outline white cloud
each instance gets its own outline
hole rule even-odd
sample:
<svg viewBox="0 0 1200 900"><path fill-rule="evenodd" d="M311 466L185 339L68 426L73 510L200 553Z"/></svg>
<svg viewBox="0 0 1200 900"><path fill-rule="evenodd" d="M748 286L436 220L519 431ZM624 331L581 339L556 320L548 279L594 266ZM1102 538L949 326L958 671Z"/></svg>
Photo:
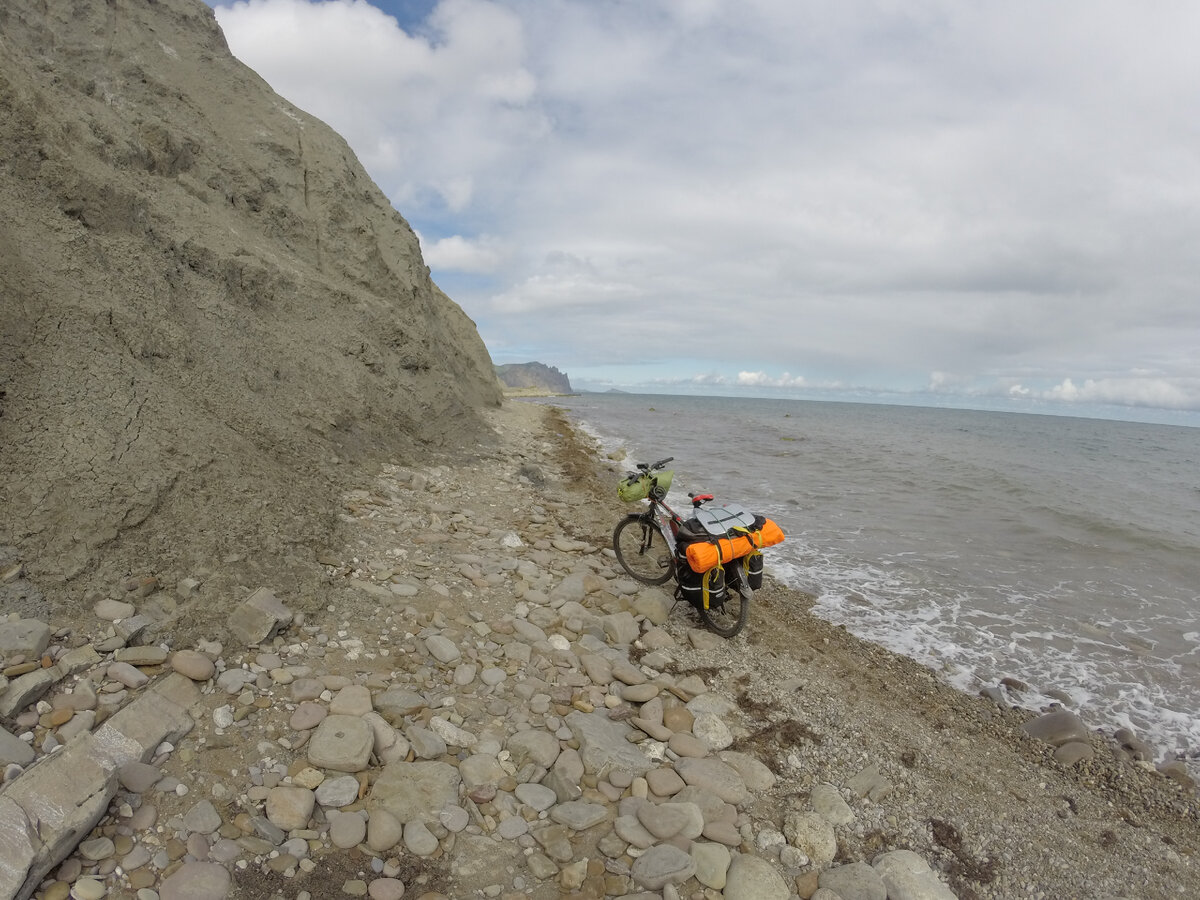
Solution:
<svg viewBox="0 0 1200 900"><path fill-rule="evenodd" d="M1166 0L1153 6L1086 0L961 5L929 0L884 5L789 0L647 0L637 3L441 0L426 21L404 28L363 0L251 0L217 8L231 47L288 98L339 129L406 218L425 234L433 274L478 323L486 341L552 357L560 367L662 363L664 373L710 369L732 380L750 359L765 383L803 367L807 383L930 389L941 395L1029 394L1058 402L1102 402L1200 409L1200 308L1193 291L1200 278L1200 135L1181 111L1200 108L1200 3ZM624 338L635 321L656 339L634 351ZM489 275L490 282L455 280L458 272Z"/></svg>
<svg viewBox="0 0 1200 900"><path fill-rule="evenodd" d="M471 273L493 273L499 269L506 253L502 245L486 236L478 240L470 240L458 235L427 243L423 236L418 235L421 240L423 256L428 266L445 271L453 271Z"/></svg>
<svg viewBox="0 0 1200 900"><path fill-rule="evenodd" d="M800 388L808 386L806 379L801 376L794 377L786 372L779 376L771 376L764 372L754 372L742 371L737 374L736 384L745 387Z"/></svg>

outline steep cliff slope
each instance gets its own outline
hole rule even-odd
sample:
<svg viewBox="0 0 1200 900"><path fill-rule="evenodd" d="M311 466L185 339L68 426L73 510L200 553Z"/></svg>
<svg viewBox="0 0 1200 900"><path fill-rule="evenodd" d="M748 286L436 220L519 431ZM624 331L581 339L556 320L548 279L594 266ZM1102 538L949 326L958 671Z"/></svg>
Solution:
<svg viewBox="0 0 1200 900"><path fill-rule="evenodd" d="M0 540L53 601L80 600L86 585L103 590L126 574L151 573L164 584L198 573L210 581L269 560L311 561L335 517L332 499L347 467L380 459L414 459L431 449L471 448L483 433L476 411L501 400L489 356L469 318L432 283L412 230L365 173L344 141L324 124L290 105L230 54L211 10L200 0L107 0L103 3L6 0L0 9Z"/></svg>

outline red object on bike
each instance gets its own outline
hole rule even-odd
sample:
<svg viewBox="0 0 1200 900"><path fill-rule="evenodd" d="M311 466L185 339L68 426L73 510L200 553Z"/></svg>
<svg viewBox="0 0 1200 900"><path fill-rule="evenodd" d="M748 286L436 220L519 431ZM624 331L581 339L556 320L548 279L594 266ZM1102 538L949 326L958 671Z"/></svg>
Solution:
<svg viewBox="0 0 1200 900"><path fill-rule="evenodd" d="M694 495L692 498L693 506L699 506L703 502L715 499L713 494L704 494L702 495Z"/></svg>

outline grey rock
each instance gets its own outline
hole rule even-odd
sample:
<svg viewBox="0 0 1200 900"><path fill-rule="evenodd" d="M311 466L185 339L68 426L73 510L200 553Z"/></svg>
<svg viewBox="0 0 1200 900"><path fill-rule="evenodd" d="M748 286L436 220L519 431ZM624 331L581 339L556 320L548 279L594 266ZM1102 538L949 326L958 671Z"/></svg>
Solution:
<svg viewBox="0 0 1200 900"><path fill-rule="evenodd" d="M367 722L358 717L329 715L317 727L308 744L308 759L312 765L336 771L352 773L362 771L367 767L374 744L374 733Z"/></svg>
<svg viewBox="0 0 1200 900"><path fill-rule="evenodd" d="M725 802L735 805L742 804L750 795L742 778L735 769L720 760L712 758L680 758L675 765L676 771L688 785L701 788L714 794Z"/></svg>
<svg viewBox="0 0 1200 900"><path fill-rule="evenodd" d="M818 882L820 888L834 891L841 900L888 900L888 889L879 873L870 865L862 861L828 869L820 874Z"/></svg>
<svg viewBox="0 0 1200 900"><path fill-rule="evenodd" d="M442 635L431 635L425 639L425 645L430 654L441 663L446 664L458 661L461 656L461 652L455 643Z"/></svg>
<svg viewBox="0 0 1200 900"><path fill-rule="evenodd" d="M41 656L48 646L51 634L50 626L38 620L25 618L0 623L0 659L20 655L32 660Z"/></svg>
<svg viewBox="0 0 1200 900"><path fill-rule="evenodd" d="M1061 765L1069 767L1094 758L1094 750L1090 744L1082 741L1070 741L1057 747L1054 752L1054 757Z"/></svg>
<svg viewBox="0 0 1200 900"><path fill-rule="evenodd" d="M515 792L516 798L523 803L540 812L548 809L558 801L555 791L543 784L526 783L517 785Z"/></svg>
<svg viewBox="0 0 1200 900"><path fill-rule="evenodd" d="M791 893L786 882L773 865L766 860L756 856L744 854L735 857L729 867L723 895L724 900L788 900Z"/></svg>
<svg viewBox="0 0 1200 900"><path fill-rule="evenodd" d="M815 812L805 812L791 811L785 815L783 832L791 844L809 857L815 867L821 868L829 865L835 857L837 850L837 843L833 825Z"/></svg>
<svg viewBox="0 0 1200 900"><path fill-rule="evenodd" d="M560 745L558 740L553 734L539 729L531 729L524 731L519 731L511 735L506 742L506 748L509 752L513 762L518 768L530 762L547 769L553 766L560 754Z"/></svg>
<svg viewBox="0 0 1200 900"><path fill-rule="evenodd" d="M642 776L654 766L639 748L629 742L626 736L631 732L629 726L609 719L604 712L597 711L590 713L574 711L565 718L565 723L580 744L579 754L586 771L603 775L613 770L621 770L635 776Z"/></svg>
<svg viewBox="0 0 1200 900"><path fill-rule="evenodd" d="M426 699L421 695L403 687L394 686L376 695L373 700L375 710L394 726L402 727L404 718L416 715L428 706Z"/></svg>
<svg viewBox="0 0 1200 900"><path fill-rule="evenodd" d="M415 756L421 759L431 760L439 758L447 753L448 749L446 742L440 737L429 729L414 725L409 727L405 732L406 737Z"/></svg>
<svg viewBox="0 0 1200 900"><path fill-rule="evenodd" d="M439 844L438 840L420 818L405 823L403 841L408 851L417 856L423 857L431 855L437 851Z"/></svg>
<svg viewBox="0 0 1200 900"><path fill-rule="evenodd" d="M0 697L0 716L11 718L18 712L43 697L62 673L54 666L47 668L39 668L12 679Z"/></svg>
<svg viewBox="0 0 1200 900"><path fill-rule="evenodd" d="M495 784L505 777L506 773L494 756L475 754L461 761L458 768L464 785L468 791L485 784Z"/></svg>
<svg viewBox="0 0 1200 900"><path fill-rule="evenodd" d="M373 852L380 853L387 852L400 843L403 837L403 823L386 809L377 808L371 812L369 821L367 825L366 837L368 845Z"/></svg>
<svg viewBox="0 0 1200 900"><path fill-rule="evenodd" d="M878 802L889 796L893 788L892 783L880 773L877 765L871 765L861 771L847 781L846 787L859 796Z"/></svg>
<svg viewBox="0 0 1200 900"><path fill-rule="evenodd" d="M1082 721L1070 710L1057 710L1040 716L1027 722L1022 726L1022 730L1032 738L1048 743L1056 747L1074 741L1086 743L1088 739L1088 732Z"/></svg>
<svg viewBox="0 0 1200 900"><path fill-rule="evenodd" d="M221 816L209 800L201 800L192 807L183 817L183 823L186 830L190 832L206 835L211 834L219 829L222 823Z"/></svg>
<svg viewBox="0 0 1200 900"><path fill-rule="evenodd" d="M334 816L330 824L329 833L330 842L339 849L348 849L359 845L368 835L368 823L360 813L354 812L347 812Z"/></svg>
<svg viewBox="0 0 1200 900"><path fill-rule="evenodd" d="M28 766L36 757L35 752L31 746L0 726L0 765L12 763L22 766Z"/></svg>
<svg viewBox="0 0 1200 900"><path fill-rule="evenodd" d="M234 636L244 645L253 646L265 643L292 623L293 613L267 588L259 588L235 608L229 619L229 627Z"/></svg>
<svg viewBox="0 0 1200 900"><path fill-rule="evenodd" d="M269 821L284 832L306 828L314 810L315 798L313 791L300 787L288 785L282 785L271 789L266 798L266 814Z"/></svg>
<svg viewBox="0 0 1200 900"><path fill-rule="evenodd" d="M704 817L699 807L693 803L665 803L661 804L645 803L638 808L637 816L642 825L659 840L666 840L677 835L690 840L700 837L704 827Z"/></svg>
<svg viewBox="0 0 1200 900"><path fill-rule="evenodd" d="M696 863L690 854L671 844L660 844L649 849L635 860L631 868L631 874L635 883L641 887L653 891L661 890L668 885L678 885L688 880L696 872ZM757 895L754 900L763 900L763 896ZM784 900L788 897L786 891L783 896Z"/></svg>
<svg viewBox="0 0 1200 900"><path fill-rule="evenodd" d="M114 653L114 659L119 662L127 663L134 666L158 666L166 662L168 655L167 651L159 646L134 646L120 649Z"/></svg>
<svg viewBox="0 0 1200 900"><path fill-rule="evenodd" d="M717 751L727 749L733 742L733 736L729 728L719 716L711 713L704 713L694 718L692 733L707 745L710 750Z"/></svg>
<svg viewBox="0 0 1200 900"><path fill-rule="evenodd" d="M731 863L732 857L728 847L718 843L696 842L691 845L690 853L696 865L695 878L706 887L720 891L726 886L728 869Z"/></svg>
<svg viewBox="0 0 1200 900"><path fill-rule="evenodd" d="M570 831L565 825L545 823L530 828L530 832L536 842L540 844L550 858L559 863L570 862L574 856L574 850L570 841Z"/></svg>
<svg viewBox="0 0 1200 900"><path fill-rule="evenodd" d="M769 790L776 784L777 777L766 765L751 755L736 751L724 750L718 754L718 758L736 771L742 778L748 790L754 793L758 793Z"/></svg>
<svg viewBox="0 0 1200 900"><path fill-rule="evenodd" d="M351 775L346 775L325 779L314 791L316 802L326 809L340 808L352 804L357 800L360 787L359 780Z"/></svg>
<svg viewBox="0 0 1200 900"><path fill-rule="evenodd" d="M922 857L909 850L898 850L883 854L872 861L872 866L880 876L887 890L888 896L905 900L956 900L955 894L941 881Z"/></svg>
<svg viewBox="0 0 1200 900"><path fill-rule="evenodd" d="M186 862L160 884L158 888L160 900L225 900L232 886L232 878L225 867L214 862Z"/></svg>
<svg viewBox="0 0 1200 900"><path fill-rule="evenodd" d="M601 624L610 642L617 645L625 645L632 644L638 637L641 629L630 611L621 612L601 617Z"/></svg>
<svg viewBox="0 0 1200 900"><path fill-rule="evenodd" d="M608 807L604 805L580 800L555 805L550 811L550 817L552 821L566 826L576 831L581 831L603 822L608 816Z"/></svg>
<svg viewBox="0 0 1200 900"><path fill-rule="evenodd" d="M429 761L395 762L387 764L376 780L368 797L367 807L373 816L375 809L385 809L401 822L408 822L423 816L428 816L448 805L457 803L461 779L457 769L445 763Z"/></svg>
<svg viewBox="0 0 1200 900"><path fill-rule="evenodd" d="M640 849L647 849L657 843L657 838L644 827L637 815L619 815L614 822L614 831L624 842Z"/></svg>
<svg viewBox="0 0 1200 900"><path fill-rule="evenodd" d="M822 783L813 788L809 799L815 812L833 825L844 825L853 821L856 816L834 786Z"/></svg>

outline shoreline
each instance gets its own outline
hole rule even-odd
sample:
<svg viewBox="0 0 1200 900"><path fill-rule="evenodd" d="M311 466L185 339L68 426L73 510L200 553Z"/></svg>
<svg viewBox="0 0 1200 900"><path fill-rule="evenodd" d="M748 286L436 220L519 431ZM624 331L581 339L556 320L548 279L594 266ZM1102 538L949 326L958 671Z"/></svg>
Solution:
<svg viewBox="0 0 1200 900"><path fill-rule="evenodd" d="M827 572L834 591L816 604L816 615L832 622L840 622L861 638L920 661L946 683L970 695L978 693L1001 703L1021 706L1034 712L1056 705L1075 710L1089 727L1107 734L1140 762L1152 762L1177 776L1200 780L1200 759L1178 748L1187 747L1191 728L1177 716L1188 707L1189 679L1171 684L1133 669L1115 678L1109 673L1114 661L1111 655L1080 653L1055 665L1043 666L1034 649L1021 656L988 653L988 635L954 630L939 618L928 628L922 627L926 604L914 605L911 595L928 590L905 581L897 594L880 591L848 594L858 602L837 599L850 589L837 575ZM620 456L631 446L621 434L620 422L610 417L619 409L564 402L562 407L580 428L585 440L594 440L603 463L613 458L621 466ZM794 557L799 545L781 555L788 564L775 574L786 577L792 587L802 593L822 590L819 573L808 568L808 549L821 560L823 547L805 548L805 557ZM1085 643L1089 634L1099 636L1103 629L1070 631L1036 619L1022 620L1024 631L1048 630L1058 637ZM941 580L947 582L929 590L933 610L956 592L972 590L972 583ZM788 472L773 471L771 488L755 496L775 498L777 484L787 483ZM978 586L983 597L996 601L988 589L996 580L985 576ZM817 532L838 512L827 508L821 523L812 526ZM610 432L603 435L592 430L593 423L608 422ZM928 569L910 574L919 586L933 569ZM1158 658L1160 668L1171 662L1173 650ZM738 485L726 482L723 490L737 496ZM971 549L958 541L953 550L971 554ZM1113 626L1114 636L1133 631ZM1019 564L1028 568L1034 563L1028 556ZM984 600L980 610L996 610ZM861 563L869 567L875 561L869 557ZM1127 690L1142 685L1140 694ZM792 527L809 527L797 520ZM609 470L614 481L618 470Z"/></svg>
<svg viewBox="0 0 1200 900"><path fill-rule="evenodd" d="M224 632L182 613L145 646L121 628L155 606L154 594L82 612L74 623L46 623L44 688L6 719L38 758L7 778L0 804L29 787L83 788L60 767L109 744L105 727L139 740L137 766L110 766L89 789L98 818L67 838L66 857L37 876L43 895L176 897L181 884L211 878L207 898L444 897L808 897L851 876L882 881L891 862L925 869L926 897L1048 896L1169 898L1200 886L1200 813L1195 796L1164 776L1118 756L1101 734L1084 735L1093 757L1064 767L1051 745L1022 732L1031 715L955 691L917 663L872 645L808 613L809 597L773 582L757 593L745 633L728 642L700 628L698 618L656 589L642 589L621 574L607 544L620 514L610 465L557 407L508 401L485 414L496 437L461 455L380 467L341 500L342 548L316 548L320 574L292 593L212 594L201 584L193 601L225 610ZM325 720L368 738L354 753L325 733ZM419 809L399 803L401 794L428 798Z"/></svg>

